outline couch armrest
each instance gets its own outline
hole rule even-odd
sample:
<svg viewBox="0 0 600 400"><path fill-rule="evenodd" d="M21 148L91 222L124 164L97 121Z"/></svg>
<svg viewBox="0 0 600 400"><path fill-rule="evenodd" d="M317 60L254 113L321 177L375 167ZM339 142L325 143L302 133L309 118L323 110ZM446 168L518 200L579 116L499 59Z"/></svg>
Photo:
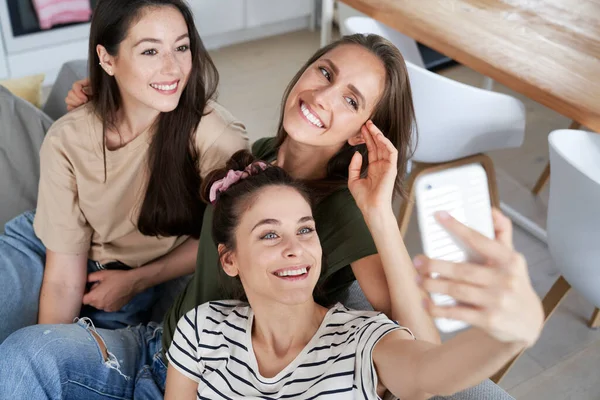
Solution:
<svg viewBox="0 0 600 400"><path fill-rule="evenodd" d="M75 60L64 63L52 88L48 98L44 106L43 111L55 121L67 113L65 99L74 82L84 78L87 76L87 60Z"/></svg>

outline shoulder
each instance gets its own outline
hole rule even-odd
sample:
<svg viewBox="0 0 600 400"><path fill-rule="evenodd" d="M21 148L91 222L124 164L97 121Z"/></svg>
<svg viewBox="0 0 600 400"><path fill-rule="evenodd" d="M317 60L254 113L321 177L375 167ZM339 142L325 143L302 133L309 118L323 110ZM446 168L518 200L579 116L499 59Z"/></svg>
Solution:
<svg viewBox="0 0 600 400"><path fill-rule="evenodd" d="M226 143L232 142L239 143L246 148L248 140L245 126L226 109L218 103L210 101L205 109L205 114L201 119L196 131L195 141L200 154L206 152L213 144L221 142Z"/></svg>
<svg viewBox="0 0 600 400"><path fill-rule="evenodd" d="M276 150L275 146L276 142L276 137L267 137L256 140L252 146L252 153L255 157L259 159L263 159L269 161L270 158L275 158L275 154Z"/></svg>
<svg viewBox="0 0 600 400"><path fill-rule="evenodd" d="M330 311L328 315L328 325L343 327L354 329L359 329L365 325L375 321L384 321L394 323L388 319L386 315L380 312L374 311L369 311L353 310L346 307L340 303L337 303Z"/></svg>
<svg viewBox="0 0 600 400"><path fill-rule="evenodd" d="M89 151L94 151L96 145L100 146L100 141L94 143L96 137L101 138L102 122L95 114L92 107L88 104L68 113L53 123L45 137L40 151L40 155L43 159L45 155L58 153L65 157L69 158L77 153Z"/></svg>
<svg viewBox="0 0 600 400"><path fill-rule="evenodd" d="M361 230L361 235L367 227L362 214L350 192L347 188L343 188L336 191L320 201L315 207L315 218L317 221L319 230L333 230L338 231L352 226L365 228Z"/></svg>
<svg viewBox="0 0 600 400"><path fill-rule="evenodd" d="M403 330L409 333L410 336L414 338L410 330L404 327L400 326L397 322L390 319L383 313L374 311L368 311L352 310L338 303L328 315L327 328L330 334L335 331L335 335L346 334L350 337L355 337L358 343L365 342L372 342L373 345L384 336L388 333L397 330Z"/></svg>
<svg viewBox="0 0 600 400"><path fill-rule="evenodd" d="M52 140L68 140L81 138L83 135L83 131L88 131L97 126L101 126L101 122L95 114L91 105L87 104L68 113L53 123L46 136L48 138L52 138Z"/></svg>
<svg viewBox="0 0 600 400"><path fill-rule="evenodd" d="M213 329L223 324L231 326L232 322L237 327L244 329L241 325L249 317L251 310L247 303L242 302L235 300L223 300L221 301L213 301L207 302L197 307L186 314L186 317L192 321L196 327L201 327L205 328L209 326Z"/></svg>

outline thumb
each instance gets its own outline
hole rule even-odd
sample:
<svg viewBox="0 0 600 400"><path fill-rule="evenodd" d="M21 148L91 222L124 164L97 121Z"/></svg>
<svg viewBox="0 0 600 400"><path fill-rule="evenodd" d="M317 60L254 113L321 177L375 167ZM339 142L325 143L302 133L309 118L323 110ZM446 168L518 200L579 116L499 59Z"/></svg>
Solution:
<svg viewBox="0 0 600 400"><path fill-rule="evenodd" d="M89 292L84 294L82 301L82 304L85 305L91 305L91 304L93 301L93 291L91 291Z"/></svg>
<svg viewBox="0 0 600 400"><path fill-rule="evenodd" d="M103 280L104 276L104 271L98 271L90 273L89 273L87 277L87 282L99 282Z"/></svg>
<svg viewBox="0 0 600 400"><path fill-rule="evenodd" d="M496 239L512 249L513 247L513 233L512 224L511 220L504 215L499 209L493 208L492 213L494 227Z"/></svg>
<svg viewBox="0 0 600 400"><path fill-rule="evenodd" d="M354 154L349 165L348 176L348 185L355 181L360 180L360 176L362 163L362 154L358 151L354 153Z"/></svg>

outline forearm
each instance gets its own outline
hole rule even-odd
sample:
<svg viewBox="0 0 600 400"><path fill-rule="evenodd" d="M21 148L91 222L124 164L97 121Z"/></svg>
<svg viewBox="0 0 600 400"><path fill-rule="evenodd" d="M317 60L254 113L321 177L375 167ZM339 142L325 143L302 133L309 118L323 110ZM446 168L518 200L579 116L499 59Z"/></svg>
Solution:
<svg viewBox="0 0 600 400"><path fill-rule="evenodd" d="M198 239L189 238L174 250L166 255L143 266L135 269L131 271L134 278L134 285L139 293L149 288L179 277L193 273L195 269L198 246Z"/></svg>
<svg viewBox="0 0 600 400"><path fill-rule="evenodd" d="M421 291L416 282L417 275L398 228L392 209L387 210L376 210L365 217L381 259L389 290L391 305L391 318L397 321L402 325L408 327L418 339L434 343L441 343L438 332L431 318L424 308L422 302L426 294Z"/></svg>
<svg viewBox="0 0 600 400"><path fill-rule="evenodd" d="M496 372L523 349L525 345L514 343L503 343L493 338L483 331L477 328L473 328L442 344L424 352L416 364L418 386L422 391L439 395L450 395L478 384Z"/></svg>
<svg viewBox="0 0 600 400"><path fill-rule="evenodd" d="M80 284L72 285L62 282L55 282L45 278L41 288L40 295L38 322L40 324L70 324L80 313L85 286L85 280Z"/></svg>

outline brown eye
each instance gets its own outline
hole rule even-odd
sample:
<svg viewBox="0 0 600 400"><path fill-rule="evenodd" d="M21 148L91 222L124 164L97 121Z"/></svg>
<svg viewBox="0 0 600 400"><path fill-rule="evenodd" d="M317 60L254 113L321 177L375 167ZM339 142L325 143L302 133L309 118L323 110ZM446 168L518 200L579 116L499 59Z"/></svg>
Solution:
<svg viewBox="0 0 600 400"><path fill-rule="evenodd" d="M328 70L322 67L319 67L319 69L325 78L329 81L331 81L331 74L327 71Z"/></svg>
<svg viewBox="0 0 600 400"><path fill-rule="evenodd" d="M356 111L358 108L358 103L353 99L349 97L346 97L346 99L347 103L353 107Z"/></svg>

